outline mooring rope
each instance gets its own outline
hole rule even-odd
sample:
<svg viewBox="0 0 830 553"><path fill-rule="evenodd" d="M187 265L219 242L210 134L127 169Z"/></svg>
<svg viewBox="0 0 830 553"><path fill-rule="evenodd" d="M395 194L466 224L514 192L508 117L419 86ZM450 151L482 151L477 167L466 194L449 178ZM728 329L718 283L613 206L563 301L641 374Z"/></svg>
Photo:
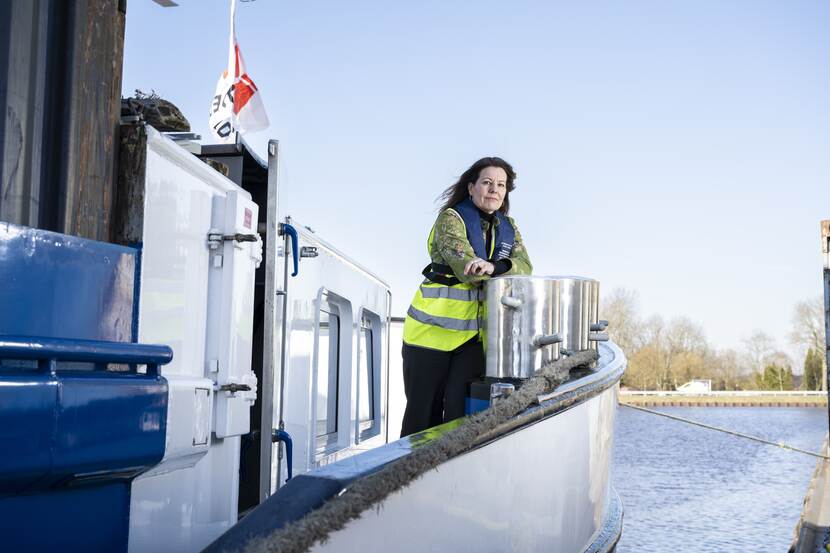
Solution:
<svg viewBox="0 0 830 553"><path fill-rule="evenodd" d="M684 418L626 403L619 402L619 405L663 417L708 429L717 431L769 445L776 446L788 450L826 460L830 460L830 456L825 455L802 449L780 442L774 442L758 437L719 427Z"/></svg>
<svg viewBox="0 0 830 553"><path fill-rule="evenodd" d="M544 367L512 394L500 400L487 409L465 418L459 425L433 441L415 448L408 454L390 463L377 472L357 480L344 489L341 493L325 502L322 506L299 519L262 537L254 538L240 549L246 553L263 552L304 553L318 542L325 542L331 533L341 529L350 521L359 518L363 512L376 505L398 490L402 489L426 472L472 448L481 436L492 431L536 402L539 396L551 390L566 380L571 369L589 364L598 358L595 350L586 350L558 360Z"/></svg>

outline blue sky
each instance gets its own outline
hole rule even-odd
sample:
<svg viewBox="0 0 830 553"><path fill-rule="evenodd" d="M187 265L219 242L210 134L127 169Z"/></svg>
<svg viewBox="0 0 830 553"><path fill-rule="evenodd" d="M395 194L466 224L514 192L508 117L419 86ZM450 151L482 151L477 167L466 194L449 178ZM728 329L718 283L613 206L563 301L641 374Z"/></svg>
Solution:
<svg viewBox="0 0 830 553"><path fill-rule="evenodd" d="M642 314L684 315L701 324L713 346L735 347L756 328L769 333L785 346L794 302L821 294L820 220L830 214L830 2L697 1L575 2L290 2L260 0L237 4L237 34L249 71L263 94L272 127L246 138L260 153L271 136L282 142L281 208L391 283L396 314L404 314L427 260L424 242L435 215L435 197L474 161L485 155L499 155L512 162L519 175L511 207L538 274L577 274L599 278L605 292L621 285L639 291ZM147 0L131 0L128 5L123 90L155 90L181 107L196 132L208 137L208 105L227 57L228 0L179 0L180 7L164 9Z"/></svg>

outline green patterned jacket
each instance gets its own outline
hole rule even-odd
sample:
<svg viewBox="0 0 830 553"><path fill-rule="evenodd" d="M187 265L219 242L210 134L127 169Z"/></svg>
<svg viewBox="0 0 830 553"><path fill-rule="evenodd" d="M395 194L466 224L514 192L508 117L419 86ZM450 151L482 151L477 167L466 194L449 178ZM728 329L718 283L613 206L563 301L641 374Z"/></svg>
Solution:
<svg viewBox="0 0 830 553"><path fill-rule="evenodd" d="M462 218L458 213L450 209L445 209L439 215L433 228L432 239L429 250L432 262L440 264L449 265L462 283L478 283L490 279L489 275L472 276L463 274L465 265L476 256L467 238L466 227ZM509 259L511 267L504 275L524 275L532 273L532 265L515 221L508 217L515 230L515 243ZM499 223L498 218L494 218L492 224L481 218L482 234L486 240L487 233L491 231L491 226L496 227Z"/></svg>

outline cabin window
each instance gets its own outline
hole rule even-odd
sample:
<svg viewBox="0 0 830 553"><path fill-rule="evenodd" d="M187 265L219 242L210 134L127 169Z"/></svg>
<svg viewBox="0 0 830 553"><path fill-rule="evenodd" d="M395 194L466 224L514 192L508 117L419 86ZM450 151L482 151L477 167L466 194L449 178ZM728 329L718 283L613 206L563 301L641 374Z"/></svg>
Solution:
<svg viewBox="0 0 830 553"><path fill-rule="evenodd" d="M360 346L359 375L358 379L359 385L359 421L362 423L370 422L374 419L373 384L373 353L372 349L373 345L373 330L370 321L365 318L361 321L360 336Z"/></svg>
<svg viewBox="0 0 830 553"><path fill-rule="evenodd" d="M337 443L340 366L339 362L340 354L340 317L338 308L324 301L319 314L318 338L316 356L317 363L316 372L316 437L318 450L326 450Z"/></svg>
<svg viewBox="0 0 830 553"><path fill-rule="evenodd" d="M357 404L358 432L359 440L364 440L378 434L380 426L379 422L380 384L380 320L378 316L364 310L361 319L359 341L358 370L357 382L358 386Z"/></svg>

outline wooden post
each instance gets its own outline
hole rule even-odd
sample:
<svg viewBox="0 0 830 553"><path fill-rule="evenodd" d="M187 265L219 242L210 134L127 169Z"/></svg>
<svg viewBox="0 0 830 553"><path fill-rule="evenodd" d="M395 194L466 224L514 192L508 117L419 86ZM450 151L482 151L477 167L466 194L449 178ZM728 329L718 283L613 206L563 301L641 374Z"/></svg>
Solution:
<svg viewBox="0 0 830 553"><path fill-rule="evenodd" d="M119 137L120 104L126 0L0 0L0 167L0 220L103 241L109 241L115 187Z"/></svg>
<svg viewBox="0 0 830 553"><path fill-rule="evenodd" d="M65 114L62 127L62 170L58 178L60 188L63 192L59 208L58 219L61 232L109 242L117 171L123 52L125 23L125 2L117 0L75 0L69 4L68 24L71 29L68 48L65 91Z"/></svg>

